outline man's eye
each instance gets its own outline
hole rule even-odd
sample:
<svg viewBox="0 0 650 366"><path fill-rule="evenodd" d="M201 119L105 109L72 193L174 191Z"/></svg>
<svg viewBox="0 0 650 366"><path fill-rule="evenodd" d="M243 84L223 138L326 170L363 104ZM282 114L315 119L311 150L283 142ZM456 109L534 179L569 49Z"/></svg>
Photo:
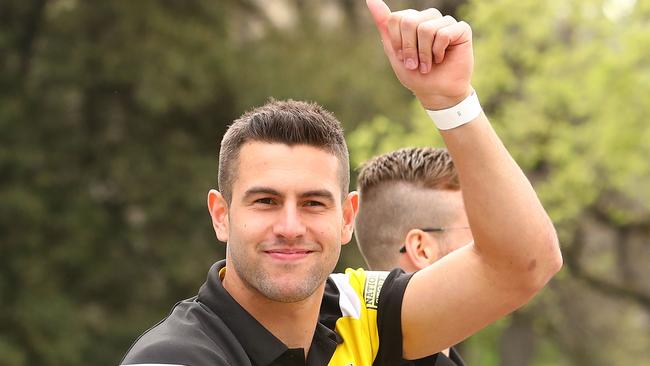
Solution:
<svg viewBox="0 0 650 366"><path fill-rule="evenodd" d="M269 205L274 203L273 199L271 198L262 198L255 200L255 203L259 203Z"/></svg>
<svg viewBox="0 0 650 366"><path fill-rule="evenodd" d="M319 206L323 206L325 205L321 202L317 201L308 201L304 204L307 206L311 206L314 207Z"/></svg>

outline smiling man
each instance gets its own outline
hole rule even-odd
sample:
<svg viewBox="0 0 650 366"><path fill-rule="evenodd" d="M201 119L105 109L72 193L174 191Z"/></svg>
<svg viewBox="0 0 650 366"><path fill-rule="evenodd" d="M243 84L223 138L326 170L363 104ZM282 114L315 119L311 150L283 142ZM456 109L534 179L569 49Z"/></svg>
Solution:
<svg viewBox="0 0 650 366"><path fill-rule="evenodd" d="M217 238L227 243L226 260L214 263L198 295L175 305L169 316L138 338L122 361L122 365L356 365L397 365L403 359L418 359L431 355L456 343L527 302L562 265L555 230L528 181L499 140L482 111L470 83L473 66L471 30L467 24L442 15L436 10L392 12L382 1L368 0L368 5L382 39L388 60L401 83L415 94L434 119L454 159L462 185L467 217L475 241L416 273L409 275L398 269L386 273L355 270L330 275L338 259L342 245L350 241L359 198L355 192L348 193L349 166L347 149L339 122L332 115L315 104L292 101L274 101L245 114L231 125L222 140L219 163L219 189L208 192L208 208Z"/></svg>

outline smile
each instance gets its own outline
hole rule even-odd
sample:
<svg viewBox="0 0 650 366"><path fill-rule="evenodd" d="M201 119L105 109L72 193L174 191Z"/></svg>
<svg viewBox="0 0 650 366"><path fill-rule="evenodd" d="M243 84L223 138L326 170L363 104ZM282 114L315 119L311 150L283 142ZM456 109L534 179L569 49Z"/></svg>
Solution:
<svg viewBox="0 0 650 366"><path fill-rule="evenodd" d="M314 251L303 249L272 249L274 250L269 250L263 251L268 255L275 259L287 261L298 260L306 257Z"/></svg>

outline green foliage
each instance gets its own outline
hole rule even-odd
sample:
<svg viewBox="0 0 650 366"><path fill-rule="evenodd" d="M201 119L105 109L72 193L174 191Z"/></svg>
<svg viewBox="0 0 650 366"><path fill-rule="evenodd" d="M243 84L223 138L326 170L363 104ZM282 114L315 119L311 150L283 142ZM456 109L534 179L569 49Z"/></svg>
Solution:
<svg viewBox="0 0 650 366"><path fill-rule="evenodd" d="M367 116L370 110L397 115L408 108L409 96L386 70L373 28L363 26L349 14L343 13L339 25L321 26L318 9L307 7L293 9L298 20L293 27L280 27L268 16L266 7L247 1L113 1L0 1L0 309L0 365L117 364L131 342L144 330L163 317L177 300L195 295L211 263L223 257L225 248L216 242L205 207L205 194L216 185L217 144L228 123L247 109L272 97L318 100L350 126ZM362 262L352 243L342 263L359 266Z"/></svg>
<svg viewBox="0 0 650 366"><path fill-rule="evenodd" d="M648 275L647 256L650 210L650 167L648 163L650 127L648 123L650 86L650 3L618 0L534 1L498 0L494 1L469 1L462 9L463 17L473 26L477 62L473 84L492 123L510 151L531 179L540 197L560 232L570 273L560 273L552 291L566 292L569 287L573 293L589 296L594 289L611 295L620 288L626 299L643 304L642 298L650 293L650 288L614 280L611 274L618 271ZM647 333L614 314L625 306L642 318L642 309L628 303L609 303L600 309L580 303L569 302L547 290L541 297L545 305L531 310L540 319L556 316L565 322L551 321L535 331L539 338L534 364L590 364L595 365L639 361L649 355L635 346L639 339L648 341ZM431 124L415 104L411 115L405 122L379 115L359 125L348 137L355 167L373 155L405 146L437 145L439 141ZM482 364L500 364L494 352L503 328L493 326L471 338L465 348L470 360ZM617 336L591 337L589 342L578 340L578 333L567 331L567 325L598 334L604 329ZM630 245L621 231L645 241L636 248L639 257L621 255ZM603 233L594 232L591 226L595 216ZM572 318L571 313L579 311L585 316ZM576 283L573 274L588 281ZM559 337L553 336L563 332L571 335ZM637 277L628 274L627 281ZM596 320L604 312L607 317ZM616 343L617 337L626 341Z"/></svg>
<svg viewBox="0 0 650 366"><path fill-rule="evenodd" d="M536 186L551 215L558 224L573 220L587 207L595 203L606 190L613 190L649 208L650 169L645 160L650 146L643 143L650 133L644 118L650 108L646 96L650 87L648 80L648 49L639 45L650 43L646 30L648 14L638 3L639 10L620 19L610 20L602 14L600 1L575 1L528 2L514 1L472 2L464 8L474 29L477 61L475 85L495 127L521 166L536 178ZM365 123L348 136L356 165L373 155L404 146L419 146L434 143L432 131L423 114L415 111L409 121L389 120L380 115ZM617 220L634 220L623 212L612 207L612 213ZM536 14L528 18L521 14Z"/></svg>
<svg viewBox="0 0 650 366"><path fill-rule="evenodd" d="M466 9L476 35L476 55L477 61L476 84L484 104L490 108L490 117L514 155L530 173L540 177L536 181L538 191L551 215L558 224L571 221L611 191L638 202L647 210L649 203L650 171L644 157L649 153L650 145L643 143L650 131L644 119L650 109L646 96L649 91L647 58L650 39L647 35L649 11L639 2L635 8L615 19L606 17L601 1L584 0L569 2L560 1L538 2L501 1L489 3L471 2ZM623 8L626 1L609 1ZM536 14L528 18L520 14Z"/></svg>
<svg viewBox="0 0 650 366"><path fill-rule="evenodd" d="M439 134L434 134L435 128L432 122L419 103L415 101L411 103L411 111L407 118L399 120L392 120L379 114L368 121L362 122L357 128L347 134L346 138L351 155L351 167L356 169L373 156L395 150L404 147L442 146L443 142Z"/></svg>
<svg viewBox="0 0 650 366"><path fill-rule="evenodd" d="M320 3L297 2L289 8L295 19L285 26L270 17L268 7L249 1L38 1L5 0L0 2L0 365L116 364L138 334L165 315L177 300L194 295L212 261L223 258L224 247L216 242L205 209L205 192L216 185L217 143L227 124L247 109L272 97L316 100L335 113L346 127L353 169L373 155L406 146L443 145L430 120L389 69L362 3L340 2L337 15L322 16ZM645 120L650 111L650 28L650 3L618 0L532 1L469 1L462 13L474 27L477 63L474 84L494 126L531 179L562 234L568 260L580 254L575 247L592 221L614 239L622 232L637 239L622 250L622 244L586 246L583 267L599 274L616 273L627 296L580 282L580 271L563 272L531 311L539 340L534 365L595 365L647 359L647 327L634 320L642 318L637 294L650 292L642 283L647 234L640 234L650 215L649 128ZM472 338L466 351L474 363L499 364L498 339L510 323L503 321ZM353 244L344 247L341 265L360 266L361 259ZM633 3L631 11L620 4ZM625 340L618 348L613 340Z"/></svg>
<svg viewBox="0 0 650 366"><path fill-rule="evenodd" d="M507 319L503 319L485 328L475 335L471 337L463 343L463 351L461 355L468 364L469 365L474 365L497 366L501 364L498 352L499 344L498 345L499 336L503 331L509 320Z"/></svg>
<svg viewBox="0 0 650 366"><path fill-rule="evenodd" d="M116 2L91 4L87 2L17 2L3 3L1 36L0 145L0 230L3 239L0 260L0 364L54 365L92 363L116 363L136 334L162 316L177 299L191 296L202 279L204 270L220 254L209 248L214 241L209 225L196 225L205 212L203 195L214 180L215 133L224 129L213 121L232 119L234 112L227 99L231 86L221 82L228 74L229 62L219 50L227 49L225 22L227 8L206 1L189 4L149 2Z"/></svg>

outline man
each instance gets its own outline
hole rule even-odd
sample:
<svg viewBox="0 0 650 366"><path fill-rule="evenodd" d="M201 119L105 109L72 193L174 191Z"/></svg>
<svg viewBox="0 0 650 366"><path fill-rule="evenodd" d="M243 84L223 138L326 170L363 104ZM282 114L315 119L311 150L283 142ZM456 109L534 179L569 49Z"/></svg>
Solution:
<svg viewBox="0 0 650 366"><path fill-rule="evenodd" d="M473 64L470 26L443 16L434 9L393 13L381 0L367 0L383 41L385 52L399 80L416 95L424 107L441 118L442 128L456 127L441 132L458 168L475 243L451 254L416 274L354 271L328 276L338 259L341 245L350 241L358 200L356 193L347 193L349 177L347 150L339 124L331 115L315 105L297 102L275 102L247 113L232 124L222 140L219 165L219 191L211 190L208 195L208 206L217 238L227 243L226 259L213 265L197 297L178 303L167 318L141 336L123 359L122 364L227 365L395 365L402 359L418 359L445 349L527 302L562 265L554 229L527 180L498 139L477 104L470 82ZM458 117L444 118L450 108Z"/></svg>
<svg viewBox="0 0 650 366"><path fill-rule="evenodd" d="M360 249L370 269L375 270L388 270L399 267L410 273L425 268L453 251L469 244L473 241L466 214L457 174L450 156L445 149L427 148L405 148L378 156L365 163L360 171L357 182L359 194L359 210L355 223L355 235ZM442 353L419 360L416 364L429 365L465 365L456 349L452 348Z"/></svg>

